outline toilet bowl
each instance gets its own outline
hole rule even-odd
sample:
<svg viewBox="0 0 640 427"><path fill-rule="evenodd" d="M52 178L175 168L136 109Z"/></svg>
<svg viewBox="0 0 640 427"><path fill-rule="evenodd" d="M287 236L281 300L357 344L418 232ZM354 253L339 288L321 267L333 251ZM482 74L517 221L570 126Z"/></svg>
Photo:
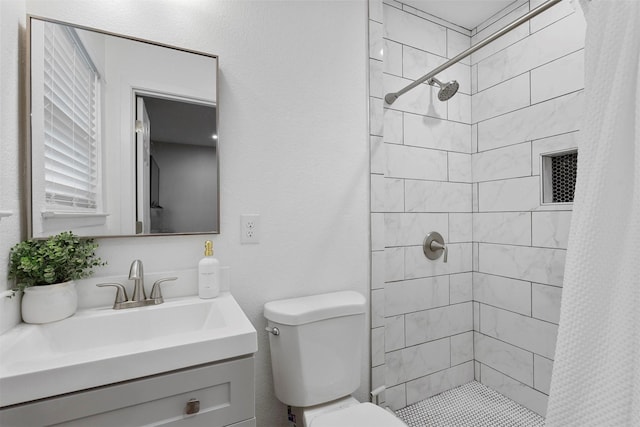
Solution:
<svg viewBox="0 0 640 427"><path fill-rule="evenodd" d="M366 332L365 318L366 300L361 294L351 291L344 291L269 302L264 307L264 315L267 320L275 393L279 400L289 406L289 419L297 425L301 422L304 427L405 427L407 426L391 412L370 403L360 403L350 395L360 386L360 375L363 356L364 337Z"/></svg>

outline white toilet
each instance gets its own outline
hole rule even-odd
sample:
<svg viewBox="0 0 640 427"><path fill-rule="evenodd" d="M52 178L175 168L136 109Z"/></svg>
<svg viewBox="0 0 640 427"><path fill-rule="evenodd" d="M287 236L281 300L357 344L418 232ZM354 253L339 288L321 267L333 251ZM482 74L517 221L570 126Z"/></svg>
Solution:
<svg viewBox="0 0 640 427"><path fill-rule="evenodd" d="M365 328L365 298L357 292L345 291L269 302L264 307L264 315L268 322L268 326L275 393L280 401L290 406L289 418L291 425L301 427L407 427L404 423L390 412L370 403L360 403L350 395L359 387Z"/></svg>

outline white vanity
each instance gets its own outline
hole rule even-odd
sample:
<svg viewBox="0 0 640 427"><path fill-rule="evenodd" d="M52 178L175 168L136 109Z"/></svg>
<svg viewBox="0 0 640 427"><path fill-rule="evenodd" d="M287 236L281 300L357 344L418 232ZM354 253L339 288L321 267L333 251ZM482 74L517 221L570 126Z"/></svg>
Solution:
<svg viewBox="0 0 640 427"><path fill-rule="evenodd" d="M0 337L0 425L8 427L57 425L72 426L255 426L254 383L254 353L258 350L255 330L230 293L223 293L217 298L204 301L194 296L170 299L162 305L121 310L106 308L93 308L80 311L73 317L46 325L21 324Z"/></svg>

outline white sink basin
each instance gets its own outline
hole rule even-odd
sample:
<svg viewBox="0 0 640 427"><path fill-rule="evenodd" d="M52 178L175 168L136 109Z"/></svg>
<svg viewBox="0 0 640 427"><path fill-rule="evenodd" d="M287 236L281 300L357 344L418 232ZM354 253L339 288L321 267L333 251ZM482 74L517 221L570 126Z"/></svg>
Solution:
<svg viewBox="0 0 640 427"><path fill-rule="evenodd" d="M255 330L233 297L227 292L214 299L203 300L194 296L171 299L160 305L121 310L102 308L82 310L70 318L46 325L22 324L0 336L0 407L188 367L257 352L257 339Z"/></svg>

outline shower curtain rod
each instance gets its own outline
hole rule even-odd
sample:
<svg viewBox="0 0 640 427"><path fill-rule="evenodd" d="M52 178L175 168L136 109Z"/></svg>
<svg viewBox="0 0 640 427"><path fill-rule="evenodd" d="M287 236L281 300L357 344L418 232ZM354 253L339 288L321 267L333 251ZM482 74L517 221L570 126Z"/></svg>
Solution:
<svg viewBox="0 0 640 427"><path fill-rule="evenodd" d="M563 0L548 0L548 1L524 15L498 31L439 66L417 80L396 92L387 93L384 98L387 104L392 105L398 97L428 80L434 77L441 72L485 46L500 37L527 21L548 9Z"/></svg>

